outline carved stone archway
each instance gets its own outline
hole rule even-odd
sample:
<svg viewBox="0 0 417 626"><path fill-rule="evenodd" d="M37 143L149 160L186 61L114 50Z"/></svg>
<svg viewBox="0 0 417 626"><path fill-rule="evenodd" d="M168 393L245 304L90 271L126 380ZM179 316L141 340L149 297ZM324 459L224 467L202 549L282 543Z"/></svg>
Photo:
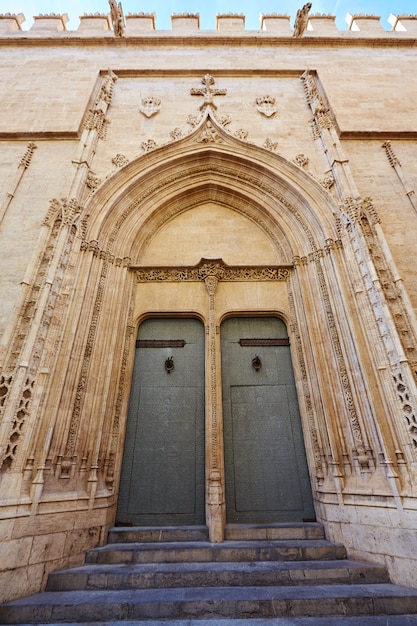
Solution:
<svg viewBox="0 0 417 626"><path fill-rule="evenodd" d="M371 226L376 219L366 207L352 201L344 212L311 176L280 156L231 136L216 120L209 107L192 134L149 152L121 168L95 192L83 214L67 220L71 231L71 262L64 288L71 294L64 317L54 323L62 325L55 369L39 393L35 407L48 413L48 428L33 412L25 450L36 450L33 465L39 468L32 491L40 503L44 494L59 507L63 492L83 493L90 510L99 507L109 510L109 521L114 514L132 366L135 329L141 318L152 313L163 315L173 310L172 292L148 299L151 287L144 282L139 290L137 277L157 236L169 225L206 204L223 208L263 240L269 256L267 267L285 266L290 274L271 291L263 289L262 263L248 255L247 269L253 274L251 298L240 300L239 312L280 313L289 328L304 433L318 516L326 520L328 501L342 500L342 490L356 489L364 472L373 474L388 491L389 481L382 475L375 450L390 464L399 454L413 456L405 423L393 428L378 424L374 416L390 407L395 412L394 400L383 394L379 371L369 354L365 326L376 337L383 324L388 328L379 344L382 353L389 341L396 343L385 308L374 317L378 296L369 286L369 300L355 297L362 271L373 264L357 243L362 239L357 220L365 213ZM225 300L214 318L210 308L219 276L208 274L198 287L195 303L173 309L178 313L197 313L206 324L209 340L217 342L216 325L230 309ZM408 389L405 371L392 383ZM216 502L216 473L212 474L213 507ZM45 228L52 228L56 217L52 210ZM403 411L413 410L409 401ZM44 471L50 463L54 472ZM63 257L57 246L57 259ZM244 241L242 250L250 252ZM212 530L217 540L221 533Z"/></svg>

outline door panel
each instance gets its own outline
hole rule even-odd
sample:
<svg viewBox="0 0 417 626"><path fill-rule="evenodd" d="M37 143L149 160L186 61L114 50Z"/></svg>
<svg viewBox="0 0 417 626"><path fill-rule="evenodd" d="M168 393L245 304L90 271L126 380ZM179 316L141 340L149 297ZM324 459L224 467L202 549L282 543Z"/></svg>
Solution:
<svg viewBox="0 0 417 626"><path fill-rule="evenodd" d="M204 327L197 319L149 319L142 323L139 329L132 384L117 518L119 523L156 526L204 523L204 353ZM166 361L172 357L173 368Z"/></svg>
<svg viewBox="0 0 417 626"><path fill-rule="evenodd" d="M300 521L314 518L314 512L292 367L289 345L285 345L287 336L285 324L277 318L260 318L229 318L221 326L221 337L223 390L223 412L225 439L226 499L227 522L261 523L287 521ZM256 356L259 360L257 370L251 362ZM242 339L249 340L238 343Z"/></svg>

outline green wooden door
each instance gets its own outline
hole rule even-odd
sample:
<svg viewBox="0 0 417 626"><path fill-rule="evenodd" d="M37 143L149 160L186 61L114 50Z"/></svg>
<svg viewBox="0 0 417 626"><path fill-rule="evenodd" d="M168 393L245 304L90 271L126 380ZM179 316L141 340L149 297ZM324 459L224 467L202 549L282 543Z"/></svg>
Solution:
<svg viewBox="0 0 417 626"><path fill-rule="evenodd" d="M198 319L149 319L143 322L139 328L129 407L125 445L119 496L117 520L119 524L148 525L160 526L205 523L204 484L205 467L204 452L204 326Z"/></svg>
<svg viewBox="0 0 417 626"><path fill-rule="evenodd" d="M230 318L224 321L221 328L222 373L223 383L223 417L224 421L227 521L234 523L263 523L310 520L315 518L299 413L287 332L284 322L277 318Z"/></svg>

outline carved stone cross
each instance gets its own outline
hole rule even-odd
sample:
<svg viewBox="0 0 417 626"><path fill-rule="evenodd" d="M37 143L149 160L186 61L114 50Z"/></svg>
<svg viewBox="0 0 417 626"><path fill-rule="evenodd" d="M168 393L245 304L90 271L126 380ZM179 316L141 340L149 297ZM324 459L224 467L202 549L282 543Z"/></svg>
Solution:
<svg viewBox="0 0 417 626"><path fill-rule="evenodd" d="M209 74L206 74L201 81L204 87L198 88L192 88L190 91L191 95L204 96L204 101L200 108L202 111L205 107L210 106L215 109L217 108L213 100L213 96L227 95L227 90L223 89L213 88L215 81L213 77Z"/></svg>

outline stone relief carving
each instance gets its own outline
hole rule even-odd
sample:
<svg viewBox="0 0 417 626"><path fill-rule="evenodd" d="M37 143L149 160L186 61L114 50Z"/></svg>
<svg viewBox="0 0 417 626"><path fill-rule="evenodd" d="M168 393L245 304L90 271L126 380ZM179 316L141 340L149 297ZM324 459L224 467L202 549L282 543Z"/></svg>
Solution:
<svg viewBox="0 0 417 626"><path fill-rule="evenodd" d="M218 132L214 127L209 119L206 123L205 127L198 138L195 140L199 143L223 143L223 139L220 136Z"/></svg>
<svg viewBox="0 0 417 626"><path fill-rule="evenodd" d="M164 281L175 282L189 281L194 282L205 280L209 276L213 276L219 281L236 281L240 282L245 281L286 281L290 276L291 270L291 266L275 267L250 267L228 266L221 261L211 262L203 260L197 266L191 267L141 268L133 267L136 274L137 282L160 282Z"/></svg>
<svg viewBox="0 0 417 626"><path fill-rule="evenodd" d="M269 118L273 117L277 111L276 105L275 107L276 99L269 95L263 95L263 96L256 98L256 107L259 112L263 115Z"/></svg>
<svg viewBox="0 0 417 626"><path fill-rule="evenodd" d="M234 133L234 136L239 139L244 141L247 140L247 139L249 132L242 128L238 128Z"/></svg>
<svg viewBox="0 0 417 626"><path fill-rule="evenodd" d="M116 167L120 168L129 163L129 159L124 155L120 153L119 153L114 157L112 158L112 162Z"/></svg>
<svg viewBox="0 0 417 626"><path fill-rule="evenodd" d="M89 130L96 130L98 137L102 139L106 139L106 127L108 122L105 118L105 113L100 109L91 109L88 114L84 124L84 129Z"/></svg>
<svg viewBox="0 0 417 626"><path fill-rule="evenodd" d="M329 191L330 190L334 187L335 183L335 180L333 174L330 174L320 181L321 185L327 190Z"/></svg>
<svg viewBox="0 0 417 626"><path fill-rule="evenodd" d="M304 33L307 28L308 24L308 14L312 7L312 3L306 3L302 8L298 10L295 19L293 37L301 37Z"/></svg>
<svg viewBox="0 0 417 626"><path fill-rule="evenodd" d="M22 158L19 164L19 167L21 167L25 169L29 167L34 151L37 147L33 142L29 142L27 146L25 153Z"/></svg>
<svg viewBox="0 0 417 626"><path fill-rule="evenodd" d="M55 199L55 198L50 201L50 207L43 223L47 226L51 226L56 219L60 219L64 224L70 225L74 223L83 209L76 198L66 199L68 198Z"/></svg>
<svg viewBox="0 0 417 626"><path fill-rule="evenodd" d="M119 257L106 250L101 249L99 245L98 241L94 240L88 242L84 240L81 244L81 251L86 252L92 252L94 256L98 257L103 260L111 264L113 264L117 267L121 267L125 268L130 266L130 257Z"/></svg>
<svg viewBox="0 0 417 626"><path fill-rule="evenodd" d="M278 143L276 140L275 143L272 139L268 138L267 138L264 143L263 146L264 148L269 150L273 152L277 150L278 144Z"/></svg>
<svg viewBox="0 0 417 626"><path fill-rule="evenodd" d="M112 491L114 487L114 462L117 453L120 433L120 422L124 396L125 398L125 387L127 380L126 374L131 343L131 338L135 331L135 327L133 323L133 316L135 297L135 289L133 284L130 300L128 317L124 344L116 403L111 429L111 438L109 448L107 463L107 468L105 472L105 483L108 489Z"/></svg>
<svg viewBox="0 0 417 626"><path fill-rule="evenodd" d="M189 93L194 96L203 96L204 100L201 106L200 105L200 110L204 110L208 105L214 109L218 109L213 99L215 95L216 96L223 96L227 95L227 89L214 88L215 80L210 74L206 74L201 81L203 87L199 88L192 88Z"/></svg>
<svg viewBox="0 0 417 626"><path fill-rule="evenodd" d="M398 373L393 379L402 408L403 415L408 427L413 443L415 451L417 451L417 414L410 401L410 391L405 383L402 373Z"/></svg>
<svg viewBox="0 0 417 626"><path fill-rule="evenodd" d="M309 161L308 157L307 157L303 154L299 154L294 158L293 163L297 165L301 168L305 168L308 165Z"/></svg>
<svg viewBox="0 0 417 626"><path fill-rule="evenodd" d="M314 117L310 123L314 139L319 138L321 128L331 130L335 125L332 114L324 96L320 92L316 73L309 70L306 70L300 77L303 82L303 85L306 99L312 110Z"/></svg>
<svg viewBox="0 0 417 626"><path fill-rule="evenodd" d="M201 118L200 116L190 115L187 118L187 123L194 128L198 125L201 120Z"/></svg>
<svg viewBox="0 0 417 626"><path fill-rule="evenodd" d="M90 170L88 173L86 182L86 186L93 191L97 189L97 187L101 184L101 180L94 172Z"/></svg>
<svg viewBox="0 0 417 626"><path fill-rule="evenodd" d="M161 106L161 99L157 98L153 96L150 96L142 98L140 107L139 108L140 112L148 118L153 116L160 112Z"/></svg>
<svg viewBox="0 0 417 626"><path fill-rule="evenodd" d="M329 109L327 108L316 109L316 117L319 127L327 129L330 129L334 127L334 123Z"/></svg>
<svg viewBox="0 0 417 626"><path fill-rule="evenodd" d="M299 326L297 320L293 294L290 281L286 282L291 315L291 330L294 337L298 361L301 370L303 390L303 395L309 426L309 431L311 439L316 471L316 477L319 484L323 481L324 476L322 459L323 453L319 443L318 433L315 421L315 416L309 383L309 379L303 351ZM297 263L294 259L294 265Z"/></svg>
<svg viewBox="0 0 417 626"><path fill-rule="evenodd" d="M37 269L33 283L29 285L11 341L11 350L5 361L0 390L0 409L7 411L11 426L6 445L2 447L2 462L6 467L16 460L18 444L30 412L32 398L40 368L50 366L49 360L55 357L59 332L62 328L62 307L61 290L70 255L77 230L75 225L81 209L75 199L68 201L51 200L51 206L43 225L51 229L39 258ZM13 383L16 387L15 391L16 399L14 406L6 406L5 401ZM16 372L23 348L28 355L24 369ZM40 314L34 337L29 331L36 313ZM54 255L58 257L55 271L53 276L48 275ZM66 232L66 238L58 237L64 228ZM41 302L41 311L36 310Z"/></svg>
<svg viewBox="0 0 417 626"><path fill-rule="evenodd" d="M170 135L173 140L177 140L183 137L183 132L181 128L177 127L170 132Z"/></svg>
<svg viewBox="0 0 417 626"><path fill-rule="evenodd" d="M142 142L141 146L142 150L146 153L151 151L155 149L157 146L156 140L151 139L146 140L148 141Z"/></svg>
<svg viewBox="0 0 417 626"><path fill-rule="evenodd" d="M407 358L415 381L417 384L417 356L416 351L417 341L412 324L402 298L391 271L386 260L385 255L374 226L379 220L375 215L373 211L373 207L369 199L365 199L360 219L360 224L382 288L392 315L405 355Z"/></svg>
<svg viewBox="0 0 417 626"><path fill-rule="evenodd" d="M221 126L226 127L231 124L232 120L231 116L226 114L222 116L217 120Z"/></svg>
<svg viewBox="0 0 417 626"><path fill-rule="evenodd" d="M394 151L390 141L388 139L382 146L385 150L388 160L390 164L396 172L398 178L404 189L405 193L414 209L417 211L417 203L415 191L411 188L402 170L402 167L400 162Z"/></svg>
<svg viewBox="0 0 417 626"><path fill-rule="evenodd" d="M107 74L104 76L98 97L97 98L95 104L98 105L102 101L109 105L112 100L115 82L116 82L117 78L116 74L109 69Z"/></svg>
<svg viewBox="0 0 417 626"><path fill-rule="evenodd" d="M319 127L314 117L310 122L310 128L312 135L314 141L320 139L321 139L321 132Z"/></svg>
<svg viewBox="0 0 417 626"><path fill-rule="evenodd" d="M412 346L412 354L414 359L415 336L410 343L411 324L407 329L408 316L404 308L387 265L384 253L371 224L377 224L378 220L369 198L362 202L358 201L353 198L347 198L342 208L347 215L346 228L352 244L370 305L374 314L376 326L380 340L388 360L394 383L401 380L405 395L401 397L401 402L406 401L407 407L403 413L412 436L413 446L413 459L417 458L417 433L414 429L415 416L417 415L417 405L408 390L409 386L403 365L400 361L395 338L388 325L383 302L377 285L373 275L372 267L367 258L369 254L373 260L375 269L386 297L385 301L390 309L394 323L400 325L398 336L399 340ZM401 327L407 334L401 338ZM365 246L360 239L364 236Z"/></svg>
<svg viewBox="0 0 417 626"><path fill-rule="evenodd" d="M385 150L388 159L391 166L393 167L397 166L401 166L401 164L392 147L391 141L387 140L382 146Z"/></svg>

